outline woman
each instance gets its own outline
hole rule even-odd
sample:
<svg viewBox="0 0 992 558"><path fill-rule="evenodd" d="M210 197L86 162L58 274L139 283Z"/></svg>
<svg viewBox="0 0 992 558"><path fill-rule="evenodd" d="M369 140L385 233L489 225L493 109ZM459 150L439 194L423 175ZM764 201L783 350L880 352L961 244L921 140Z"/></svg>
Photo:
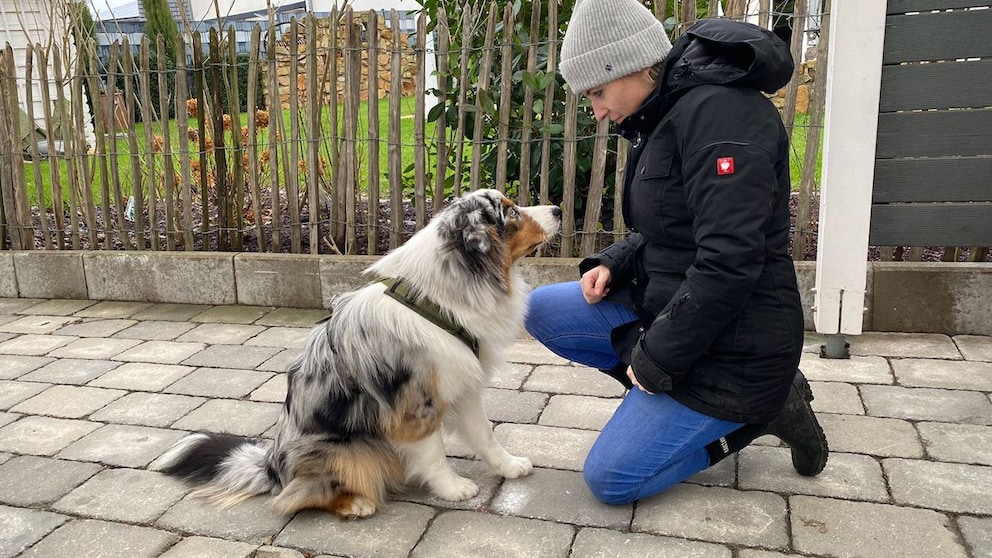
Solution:
<svg viewBox="0 0 992 558"><path fill-rule="evenodd" d="M582 0L575 7L561 49L561 74L574 92L588 96L597 119L609 118L631 143L623 191L622 211L631 236L580 262L581 281L540 287L531 294L527 331L561 357L605 371L631 389L591 449L583 468L591 491L604 503L625 503L656 494L734 453L762 434L775 434L791 447L794 467L801 475L816 475L826 466L827 443L809 405L812 395L798 367L803 343L803 318L793 263L789 255L789 177L788 138L777 111L760 91L775 91L789 80L794 66L787 46L771 33L752 25L722 20L702 20L671 46L660 22L637 0Z"/></svg>

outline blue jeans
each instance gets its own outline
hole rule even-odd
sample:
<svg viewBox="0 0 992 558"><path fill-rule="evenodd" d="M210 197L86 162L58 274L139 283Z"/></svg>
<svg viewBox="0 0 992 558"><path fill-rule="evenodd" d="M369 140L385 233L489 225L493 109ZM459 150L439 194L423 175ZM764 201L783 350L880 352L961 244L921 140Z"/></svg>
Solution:
<svg viewBox="0 0 992 558"><path fill-rule="evenodd" d="M710 464L706 445L740 428L742 424L714 418L688 408L664 393L650 395L634 388L628 393L591 448L582 470L586 483L597 498L606 504L623 504L657 494L707 468ZM544 285L532 291L525 327L530 334L556 354L577 363L600 369L610 369L622 364L611 344L610 333L615 327L638 320L638 316L622 305L606 301L591 305L585 302L578 282Z"/></svg>

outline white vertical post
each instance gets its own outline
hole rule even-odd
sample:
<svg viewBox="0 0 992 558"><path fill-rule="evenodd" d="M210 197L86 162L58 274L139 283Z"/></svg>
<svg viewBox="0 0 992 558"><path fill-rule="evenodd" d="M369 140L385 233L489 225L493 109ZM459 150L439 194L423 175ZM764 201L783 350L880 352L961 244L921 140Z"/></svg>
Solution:
<svg viewBox="0 0 992 558"><path fill-rule="evenodd" d="M862 332L867 266L867 253L885 23L886 0L863 0L859 2L837 1L831 2L829 47L826 74L825 132L820 200L814 317L815 331L826 334L858 334Z"/></svg>

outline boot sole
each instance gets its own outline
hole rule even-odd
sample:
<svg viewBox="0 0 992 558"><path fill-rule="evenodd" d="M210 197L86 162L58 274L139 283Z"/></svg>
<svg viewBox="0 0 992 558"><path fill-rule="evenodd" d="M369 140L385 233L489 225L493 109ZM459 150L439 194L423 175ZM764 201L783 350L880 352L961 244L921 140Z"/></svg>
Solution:
<svg viewBox="0 0 992 558"><path fill-rule="evenodd" d="M794 466L799 474L805 476L814 476L820 473L824 469L828 459L829 451L829 447L821 427L814 414L811 426L815 432L818 438L823 440L822 458L817 460L812 470L803 472L798 470L794 458ZM794 380L794 386L803 398L808 403L814 399L811 387L802 372L797 370Z"/></svg>
<svg viewBox="0 0 992 558"><path fill-rule="evenodd" d="M811 387L800 369L796 371L793 382L794 386L806 402L808 403L814 400L814 398Z"/></svg>

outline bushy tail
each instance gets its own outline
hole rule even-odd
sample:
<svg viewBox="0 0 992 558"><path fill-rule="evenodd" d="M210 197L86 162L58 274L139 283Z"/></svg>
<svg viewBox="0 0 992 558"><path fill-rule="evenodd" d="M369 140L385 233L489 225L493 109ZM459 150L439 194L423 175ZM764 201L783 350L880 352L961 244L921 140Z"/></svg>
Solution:
<svg viewBox="0 0 992 558"><path fill-rule="evenodd" d="M159 459L162 472L204 486L193 492L195 496L203 497L222 507L233 506L256 495L267 493L276 486L277 480L271 473L268 465L270 442L255 442L234 436L209 433L196 433L182 439Z"/></svg>

